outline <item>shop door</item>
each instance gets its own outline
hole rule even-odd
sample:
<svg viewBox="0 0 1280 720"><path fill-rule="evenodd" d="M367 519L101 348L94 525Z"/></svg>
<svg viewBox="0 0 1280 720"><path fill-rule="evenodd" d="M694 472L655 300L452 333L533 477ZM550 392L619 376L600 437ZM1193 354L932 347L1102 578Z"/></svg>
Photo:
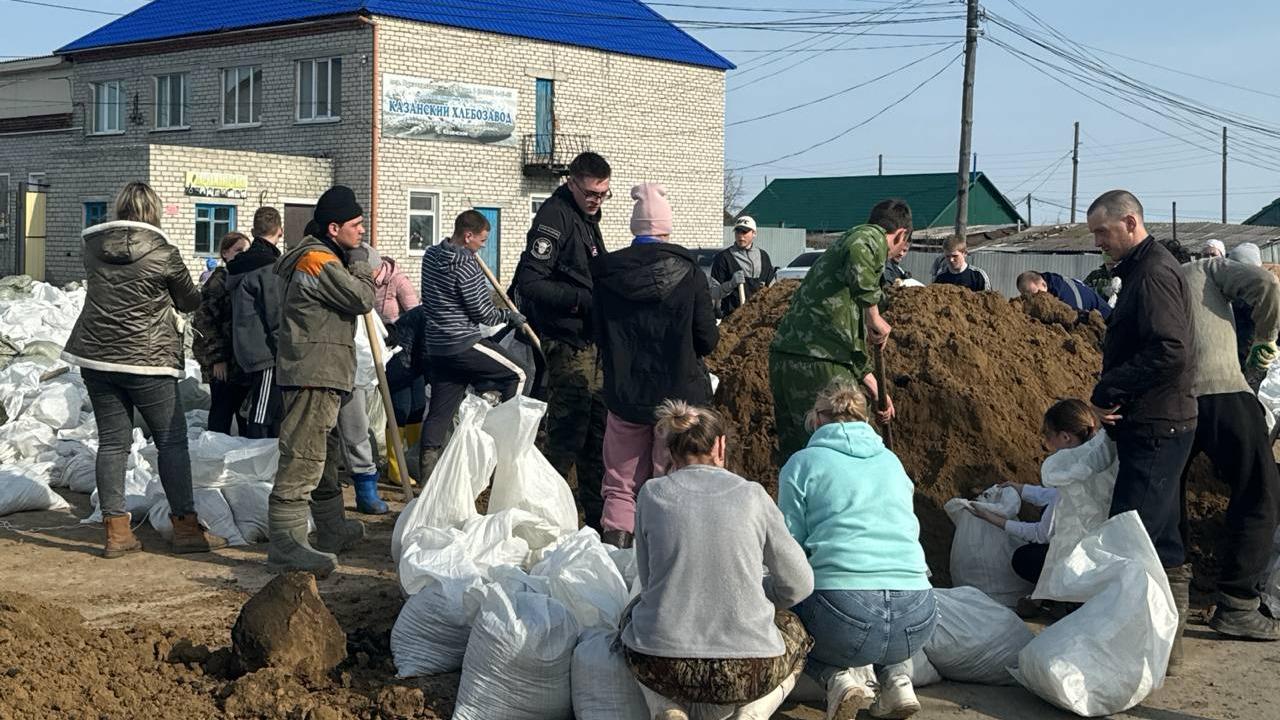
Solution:
<svg viewBox="0 0 1280 720"><path fill-rule="evenodd" d="M285 204L283 218L286 249L295 247L305 236L305 227L312 219L314 212L314 205L294 204Z"/></svg>
<svg viewBox="0 0 1280 720"><path fill-rule="evenodd" d="M45 281L46 222L45 217L48 185L23 182L18 184L17 206L18 212L16 252L16 269L19 274L25 274L38 281ZM38 179L44 179L42 174Z"/></svg>

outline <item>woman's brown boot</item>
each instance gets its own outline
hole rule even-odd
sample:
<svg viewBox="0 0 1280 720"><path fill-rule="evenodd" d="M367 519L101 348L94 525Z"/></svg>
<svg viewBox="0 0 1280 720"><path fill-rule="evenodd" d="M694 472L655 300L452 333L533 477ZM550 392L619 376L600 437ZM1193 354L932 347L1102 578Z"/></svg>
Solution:
<svg viewBox="0 0 1280 720"><path fill-rule="evenodd" d="M104 516L103 523L106 533L106 538L103 556L107 558L117 558L129 553L142 550L142 545L131 530L131 517L128 513L123 515Z"/></svg>
<svg viewBox="0 0 1280 720"><path fill-rule="evenodd" d="M175 554L197 553L210 551L225 547L227 543L226 539L206 532L200 524L196 513L192 512L184 516L170 515L173 528L172 549Z"/></svg>

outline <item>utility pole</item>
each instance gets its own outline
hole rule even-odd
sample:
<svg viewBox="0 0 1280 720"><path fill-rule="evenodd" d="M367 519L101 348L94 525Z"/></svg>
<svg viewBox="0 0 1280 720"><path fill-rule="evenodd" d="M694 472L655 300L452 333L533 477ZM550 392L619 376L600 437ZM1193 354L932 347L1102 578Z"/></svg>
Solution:
<svg viewBox="0 0 1280 720"><path fill-rule="evenodd" d="M1172 237L1173 241L1177 242L1177 205L1176 201L1172 201Z"/></svg>
<svg viewBox="0 0 1280 720"><path fill-rule="evenodd" d="M1078 154L1080 130L1079 120L1074 123L1074 136L1072 158L1072 177L1071 210L1070 221L1072 224L1076 223L1077 191L1078 184Z"/></svg>
<svg viewBox="0 0 1280 720"><path fill-rule="evenodd" d="M1223 125L1222 132L1222 205L1221 222L1227 224L1227 158L1228 154L1227 147L1227 127Z"/></svg>
<svg viewBox="0 0 1280 720"><path fill-rule="evenodd" d="M961 133L958 166L955 234L962 239L967 236L969 190L970 180L968 169L971 146L974 82L977 49L979 9L978 0L967 0L965 57L962 102Z"/></svg>
<svg viewBox="0 0 1280 720"><path fill-rule="evenodd" d="M879 154L878 159L878 175L881 176L883 175L883 154Z"/></svg>
<svg viewBox="0 0 1280 720"><path fill-rule="evenodd" d="M1031 194L1029 193L1026 198L1027 216L1027 224L1029 228L1032 224L1031 216L1032 198Z"/></svg>

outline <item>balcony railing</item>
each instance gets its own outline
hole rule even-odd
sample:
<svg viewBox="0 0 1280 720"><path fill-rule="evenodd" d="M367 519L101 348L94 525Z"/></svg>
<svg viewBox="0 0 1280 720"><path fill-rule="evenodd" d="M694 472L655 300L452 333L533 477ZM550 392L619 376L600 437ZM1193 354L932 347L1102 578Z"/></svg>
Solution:
<svg viewBox="0 0 1280 720"><path fill-rule="evenodd" d="M590 150L590 135L568 135L556 133L523 135L521 145L523 173L528 176L563 176L568 174L569 165L578 154Z"/></svg>

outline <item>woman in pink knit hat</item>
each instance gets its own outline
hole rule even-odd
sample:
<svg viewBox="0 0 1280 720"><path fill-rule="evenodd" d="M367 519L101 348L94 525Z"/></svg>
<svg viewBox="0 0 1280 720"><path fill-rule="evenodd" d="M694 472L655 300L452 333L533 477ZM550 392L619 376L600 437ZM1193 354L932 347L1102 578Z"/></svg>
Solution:
<svg viewBox="0 0 1280 720"><path fill-rule="evenodd" d="M703 359L717 346L718 332L706 278L687 249L669 242L673 231L672 211L665 188L655 182L633 186L631 196L635 201L631 222L633 245L593 260L593 322L604 374L604 393L608 414L603 452L604 461L602 539L618 547L630 547L633 541L635 502L640 486L650 477L664 473L668 459L662 443L655 443L656 410L666 399L683 400L696 405L708 405L713 394Z"/></svg>

